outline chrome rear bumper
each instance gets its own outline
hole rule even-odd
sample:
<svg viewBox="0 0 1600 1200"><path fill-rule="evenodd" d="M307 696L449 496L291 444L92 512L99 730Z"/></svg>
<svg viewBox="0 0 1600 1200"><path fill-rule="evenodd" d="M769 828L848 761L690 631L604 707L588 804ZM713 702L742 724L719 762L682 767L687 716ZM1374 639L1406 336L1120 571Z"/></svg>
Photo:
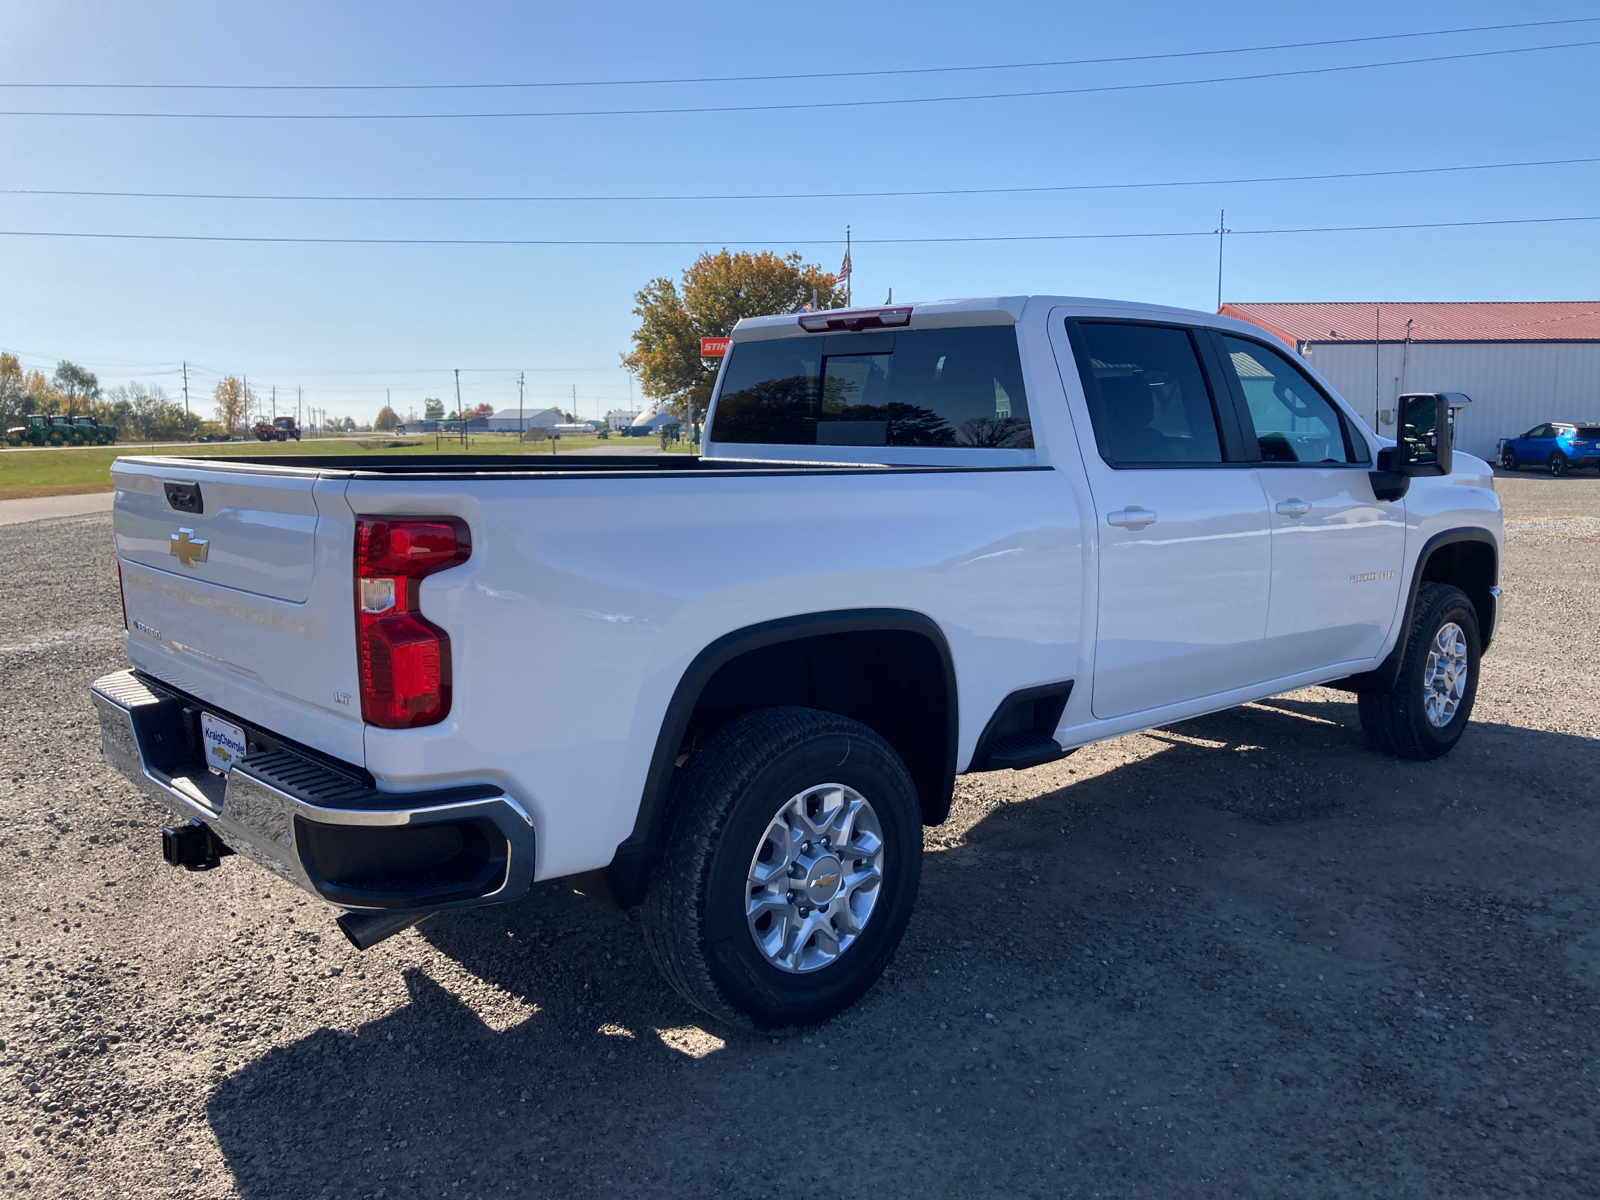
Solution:
<svg viewBox="0 0 1600 1200"><path fill-rule="evenodd" d="M203 821L231 849L291 883L340 907L356 911L457 908L509 901L524 895L533 879L535 836L526 810L498 788L486 785L415 793L380 793L353 768L342 769L280 743L269 732L247 726L253 748L224 778L208 770L191 729L202 703L131 670L99 678L91 688L101 727L101 751L110 763L182 819Z"/></svg>

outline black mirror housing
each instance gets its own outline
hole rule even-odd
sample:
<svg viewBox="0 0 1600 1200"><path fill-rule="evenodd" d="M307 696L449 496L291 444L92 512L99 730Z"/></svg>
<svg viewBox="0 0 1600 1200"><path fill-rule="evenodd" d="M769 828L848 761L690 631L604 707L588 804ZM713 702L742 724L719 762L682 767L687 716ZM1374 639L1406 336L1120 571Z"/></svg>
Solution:
<svg viewBox="0 0 1600 1200"><path fill-rule="evenodd" d="M1448 395L1439 393L1405 394L1399 397L1397 417L1399 440L1395 446L1382 448L1378 453L1376 467L1370 474L1375 497L1384 501L1396 501L1404 497L1412 477L1449 475L1453 464L1453 432L1449 419Z"/></svg>
<svg viewBox="0 0 1600 1200"><path fill-rule="evenodd" d="M1453 463L1453 441L1448 408L1448 396L1439 393L1403 394L1398 401L1398 444L1394 449L1398 454L1398 460L1394 468L1410 477L1450 475Z"/></svg>

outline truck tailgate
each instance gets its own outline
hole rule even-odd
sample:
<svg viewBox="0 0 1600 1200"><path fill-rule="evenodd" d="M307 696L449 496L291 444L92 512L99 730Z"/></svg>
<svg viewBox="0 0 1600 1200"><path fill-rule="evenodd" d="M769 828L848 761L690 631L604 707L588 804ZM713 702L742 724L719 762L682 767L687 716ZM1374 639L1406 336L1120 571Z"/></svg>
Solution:
<svg viewBox="0 0 1600 1200"><path fill-rule="evenodd" d="M352 570L353 518L342 496L348 481L307 472L118 459L113 469L116 493L113 524L128 623L127 652L131 664L235 717L353 763L363 763L363 732L357 690Z"/></svg>

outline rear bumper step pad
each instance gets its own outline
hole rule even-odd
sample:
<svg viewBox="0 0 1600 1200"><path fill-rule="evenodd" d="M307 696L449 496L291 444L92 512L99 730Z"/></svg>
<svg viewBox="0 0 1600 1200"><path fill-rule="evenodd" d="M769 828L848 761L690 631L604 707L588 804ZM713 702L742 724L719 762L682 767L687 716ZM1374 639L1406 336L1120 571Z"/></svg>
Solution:
<svg viewBox="0 0 1600 1200"><path fill-rule="evenodd" d="M515 900L527 891L533 877L535 836L531 820L519 803L491 784L409 793L379 792L355 767L345 771L280 743L267 731L258 731L263 749L249 753L224 778L209 771L188 728L203 703L134 671L121 671L95 681L91 693L101 721L101 750L110 763L181 818L204 822L229 848L298 887L346 909L366 912L466 907Z"/></svg>

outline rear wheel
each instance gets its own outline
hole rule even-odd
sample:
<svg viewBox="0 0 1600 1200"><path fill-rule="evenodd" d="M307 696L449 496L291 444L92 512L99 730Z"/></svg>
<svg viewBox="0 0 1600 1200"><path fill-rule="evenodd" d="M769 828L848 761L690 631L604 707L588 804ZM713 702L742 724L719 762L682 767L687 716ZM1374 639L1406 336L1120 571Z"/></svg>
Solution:
<svg viewBox="0 0 1600 1200"><path fill-rule="evenodd" d="M804 708L771 708L743 715L718 730L689 757L674 783L671 814L643 909L645 941L661 972L679 993L709 1014L735 1026L772 1028L823 1022L857 1001L880 975L906 930L920 878L922 838L920 806L911 778L898 754L869 727L837 715Z"/></svg>
<svg viewBox="0 0 1600 1200"><path fill-rule="evenodd" d="M1408 759L1424 761L1445 756L1461 738L1473 708L1478 681L1480 638L1476 613L1466 594L1454 586L1426 582L1419 587L1412 624L1406 635L1396 687L1386 695L1360 695L1357 705L1363 730L1371 749Z"/></svg>
<svg viewBox="0 0 1600 1200"><path fill-rule="evenodd" d="M1565 454L1560 451L1553 451L1548 461L1549 470L1553 476L1560 477L1565 476L1569 470L1569 463Z"/></svg>
<svg viewBox="0 0 1600 1200"><path fill-rule="evenodd" d="M1501 464L1502 468L1508 471L1516 471L1518 468L1518 461L1515 453L1511 448L1507 447L1503 452L1501 458Z"/></svg>

